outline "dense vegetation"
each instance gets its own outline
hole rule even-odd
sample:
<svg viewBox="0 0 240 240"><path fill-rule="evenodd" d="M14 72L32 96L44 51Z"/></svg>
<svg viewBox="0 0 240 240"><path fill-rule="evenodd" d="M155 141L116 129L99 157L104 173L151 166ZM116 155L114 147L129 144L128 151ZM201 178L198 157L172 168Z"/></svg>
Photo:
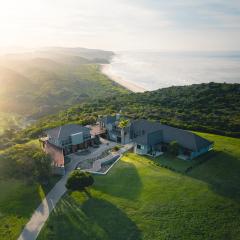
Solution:
<svg viewBox="0 0 240 240"><path fill-rule="evenodd" d="M166 124L175 126L187 129L191 129L235 136L240 136L240 84L230 84L210 83L208 84L202 84L187 86L166 88L151 92L132 94L113 97L109 99L104 99L92 105L93 111L105 109L111 111L118 111L120 110L128 116L134 118L142 118L156 120Z"/></svg>
<svg viewBox="0 0 240 240"><path fill-rule="evenodd" d="M194 168L187 174L181 174L161 167L149 158L139 156L130 153L123 157L106 176L95 176L95 182L93 187L90 191L91 196L77 191L65 195L51 215L39 236L37 240L56 239L98 239L119 240L131 239L135 240L146 239L181 239L195 240L210 239L215 240L240 239L240 177L239 173L240 169L240 139L200 133L199 134L215 142L215 154L202 164ZM173 168L179 168L177 161L171 163ZM159 157L160 162L166 160L164 155Z"/></svg>
<svg viewBox="0 0 240 240"><path fill-rule="evenodd" d="M94 184L94 180L91 174L86 172L84 172L80 170L74 170L70 175L67 180L66 184L66 188L71 191L75 191L77 190L82 191L86 190L86 188Z"/></svg>
<svg viewBox="0 0 240 240"><path fill-rule="evenodd" d="M7 179L19 179L24 180L30 182L37 181L43 183L48 183L51 175L51 160L49 156L45 154L39 146L35 143L31 143L24 144L20 144L9 148L1 153L0 158L0 169L1 177Z"/></svg>
<svg viewBox="0 0 240 240"><path fill-rule="evenodd" d="M5 130L9 129L13 129L18 130L22 128L25 124L26 123L24 118L21 116L16 114L10 113L8 113L0 112L0 137L4 132Z"/></svg>
<svg viewBox="0 0 240 240"><path fill-rule="evenodd" d="M107 63L112 54L111 52L83 49L68 49L54 48L29 54L10 55L0 58L0 108L2 112L18 113L24 116L28 116L36 118L59 111L74 104L101 97L110 96L120 93L127 93L128 91L108 79L105 75L101 74L99 63Z"/></svg>
<svg viewBox="0 0 240 240"><path fill-rule="evenodd" d="M76 122L84 125L94 123L99 115L115 113L121 110L122 113L131 118L141 118L155 120L170 125L186 129L208 132L238 137L240 136L240 84L230 84L210 83L208 84L202 84L179 87L172 87L151 92L123 94L117 96L109 97L87 103L74 106L65 111L62 111L56 115L52 115L44 118L25 130L22 134L31 138L39 135L43 129L49 128L69 122Z"/></svg>

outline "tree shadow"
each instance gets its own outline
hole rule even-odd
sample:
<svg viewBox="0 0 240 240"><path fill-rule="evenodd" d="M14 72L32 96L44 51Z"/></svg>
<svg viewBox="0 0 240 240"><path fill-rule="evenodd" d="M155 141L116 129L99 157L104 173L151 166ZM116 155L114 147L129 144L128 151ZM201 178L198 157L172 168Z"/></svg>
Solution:
<svg viewBox="0 0 240 240"><path fill-rule="evenodd" d="M122 211L114 205L106 200L94 198L90 198L83 204L82 208L83 212L103 230L107 237L107 239L118 240L127 240L125 239L133 240L137 240L141 239L141 232L133 221Z"/></svg>
<svg viewBox="0 0 240 240"><path fill-rule="evenodd" d="M138 198L141 193L142 187L143 187L141 179L136 168L132 163L121 161L121 165L119 165L119 163L113 167L107 175L102 176L98 176L94 184L94 189L116 197L125 198L130 200L134 200ZM101 178L100 182L98 180Z"/></svg>
<svg viewBox="0 0 240 240"><path fill-rule="evenodd" d="M214 157L200 165L196 167L186 175L208 183L212 190L221 195L228 198L238 201L240 200L240 159L226 152L220 151L215 151Z"/></svg>
<svg viewBox="0 0 240 240"><path fill-rule="evenodd" d="M105 200L92 197L88 198L87 194L82 192L77 198L77 200L67 194L65 196L58 205L57 209L51 214L50 219L38 236L38 240L51 239L63 240L67 239L76 240L80 239L84 240L88 239L103 240L107 239L110 240L141 240L141 232L133 221L120 209L111 203Z"/></svg>

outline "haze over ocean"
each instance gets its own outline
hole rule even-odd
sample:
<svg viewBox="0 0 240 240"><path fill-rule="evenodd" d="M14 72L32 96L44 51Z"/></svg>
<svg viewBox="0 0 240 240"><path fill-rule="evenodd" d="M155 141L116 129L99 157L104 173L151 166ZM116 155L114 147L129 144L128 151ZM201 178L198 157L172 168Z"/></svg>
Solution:
<svg viewBox="0 0 240 240"><path fill-rule="evenodd" d="M143 88L147 90L154 90L175 85L186 85L202 83L215 82L240 83L240 52L161 52L127 52L117 52L109 65L103 72L113 78L120 78L125 81Z"/></svg>

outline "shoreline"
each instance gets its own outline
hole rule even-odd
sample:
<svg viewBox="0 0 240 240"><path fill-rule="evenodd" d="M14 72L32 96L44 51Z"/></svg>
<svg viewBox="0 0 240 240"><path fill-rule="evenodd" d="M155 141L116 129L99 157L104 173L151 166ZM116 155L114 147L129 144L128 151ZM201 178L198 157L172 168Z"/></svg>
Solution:
<svg viewBox="0 0 240 240"><path fill-rule="evenodd" d="M101 64L100 67L102 73L108 77L113 81L119 84L125 88L135 93L142 92L144 92L148 90L143 88L137 85L121 78L120 76L117 76L113 74L109 73L110 64Z"/></svg>

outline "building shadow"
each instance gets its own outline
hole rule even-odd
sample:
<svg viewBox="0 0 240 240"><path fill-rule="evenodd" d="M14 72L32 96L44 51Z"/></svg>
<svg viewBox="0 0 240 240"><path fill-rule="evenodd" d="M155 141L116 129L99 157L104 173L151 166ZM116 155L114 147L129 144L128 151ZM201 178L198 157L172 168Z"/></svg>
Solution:
<svg viewBox="0 0 240 240"><path fill-rule="evenodd" d="M240 159L234 156L229 153L221 151L216 151L213 158L212 158L200 165L192 169L187 175L207 183L214 192L225 197L229 198L233 200L240 201Z"/></svg>
<svg viewBox="0 0 240 240"><path fill-rule="evenodd" d="M131 200L134 200L138 198L141 193L143 185L140 177L136 168L132 163L121 161L121 165L117 164L111 169L107 175L101 176L97 176L94 185L94 189L110 195ZM101 181L98 181L99 178L101 178Z"/></svg>

